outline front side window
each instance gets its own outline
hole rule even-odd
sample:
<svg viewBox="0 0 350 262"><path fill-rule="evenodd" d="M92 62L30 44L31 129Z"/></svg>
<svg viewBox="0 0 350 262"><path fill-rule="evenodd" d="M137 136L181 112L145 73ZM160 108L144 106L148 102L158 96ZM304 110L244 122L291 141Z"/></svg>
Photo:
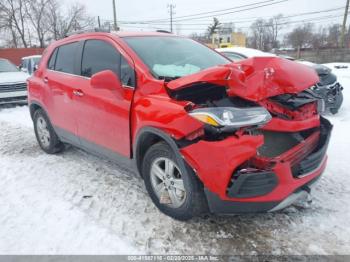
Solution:
<svg viewBox="0 0 350 262"><path fill-rule="evenodd" d="M86 77L90 77L94 74L106 70L110 70L119 76L120 74L120 62L121 56L119 52L111 45L105 41L97 40L89 40L85 42L82 60L81 71L81 75Z"/></svg>
<svg viewBox="0 0 350 262"><path fill-rule="evenodd" d="M245 57L241 55L235 53L229 52L222 52L225 56L231 59L232 61L237 62L242 60L246 58Z"/></svg>
<svg viewBox="0 0 350 262"><path fill-rule="evenodd" d="M192 74L214 66L231 63L230 61L211 49L197 42L190 39L170 36L145 36L137 37L124 37L125 42L132 48L148 67L152 74L158 79L171 78L176 78Z"/></svg>
<svg viewBox="0 0 350 262"><path fill-rule="evenodd" d="M74 42L69 44L63 45L58 48L57 57L56 55L55 70L58 71L73 74L75 74L74 66L75 56L78 49L78 42Z"/></svg>

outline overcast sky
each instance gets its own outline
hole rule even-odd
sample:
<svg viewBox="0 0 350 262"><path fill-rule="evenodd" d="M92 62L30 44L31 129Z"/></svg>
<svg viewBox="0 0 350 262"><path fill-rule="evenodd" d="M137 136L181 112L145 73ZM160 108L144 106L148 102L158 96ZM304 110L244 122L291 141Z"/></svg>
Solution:
<svg viewBox="0 0 350 262"><path fill-rule="evenodd" d="M168 21L161 21L156 25L148 25L126 24L121 22L144 21L158 19L167 19L169 16L167 5L169 3L176 5L174 18L199 13L232 8L238 6L251 4L264 1L262 0L171 0L116 0L118 24L122 30L141 30L148 31L158 29L164 29L169 30ZM227 22L232 21L237 29L240 28L245 32L252 21L258 17L270 17L280 13L286 16L308 12L319 11L345 6L346 0L286 0L283 2L253 10L242 11L231 14L216 16L222 22ZM341 23L344 9L310 15L288 17L289 21L297 21L288 25L289 28L298 25L298 21L304 20L315 19L316 24L322 24ZM102 20L113 20L112 4L112 0L77 0L86 5L89 14L96 17L100 16ZM174 31L184 35L194 32L202 32L206 29L208 24L212 21L212 17L175 22ZM271 2L278 2L282 0L271 0Z"/></svg>

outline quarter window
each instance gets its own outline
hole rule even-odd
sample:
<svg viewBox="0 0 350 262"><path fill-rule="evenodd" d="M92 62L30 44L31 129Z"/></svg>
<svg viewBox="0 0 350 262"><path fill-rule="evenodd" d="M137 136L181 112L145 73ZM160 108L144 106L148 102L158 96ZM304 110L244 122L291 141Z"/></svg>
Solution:
<svg viewBox="0 0 350 262"><path fill-rule="evenodd" d="M58 48L56 48L52 54L49 61L48 65L48 69L53 70L55 69L55 64L57 52Z"/></svg>
<svg viewBox="0 0 350 262"><path fill-rule="evenodd" d="M135 73L133 69L122 55L121 57L120 76L121 81L123 85L132 86L130 87L135 87Z"/></svg>
<svg viewBox="0 0 350 262"><path fill-rule="evenodd" d="M58 71L73 74L75 74L74 66L75 56L78 49L78 42L74 42L69 44L63 45L59 47L56 59L55 66L55 70Z"/></svg>

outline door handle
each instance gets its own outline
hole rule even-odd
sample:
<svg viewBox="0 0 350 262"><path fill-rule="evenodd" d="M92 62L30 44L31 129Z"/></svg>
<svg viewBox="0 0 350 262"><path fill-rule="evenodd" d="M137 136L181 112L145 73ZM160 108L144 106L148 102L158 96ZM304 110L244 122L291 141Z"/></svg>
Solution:
<svg viewBox="0 0 350 262"><path fill-rule="evenodd" d="M73 90L73 94L76 96L82 97L84 94L81 90Z"/></svg>
<svg viewBox="0 0 350 262"><path fill-rule="evenodd" d="M45 82L43 83L48 83L48 77L44 77L43 81Z"/></svg>

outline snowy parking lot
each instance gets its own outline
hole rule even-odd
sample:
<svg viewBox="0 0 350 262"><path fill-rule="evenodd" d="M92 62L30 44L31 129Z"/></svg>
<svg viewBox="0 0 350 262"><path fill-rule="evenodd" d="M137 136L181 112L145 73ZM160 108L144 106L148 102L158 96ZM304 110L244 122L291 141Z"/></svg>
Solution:
<svg viewBox="0 0 350 262"><path fill-rule="evenodd" d="M322 178L313 190L313 202L307 206L291 207L283 211L276 213L222 217L212 216L187 222L178 222L160 213L152 203L148 196L142 181L137 174L123 167L94 156L72 147L57 155L46 155L37 144L27 106L0 109L0 254L133 254L137 253L166 254L303 254L349 254L350 246L350 138L350 69L333 69L344 88L344 105L336 116L327 115L334 126L333 135L330 142L328 166Z"/></svg>

